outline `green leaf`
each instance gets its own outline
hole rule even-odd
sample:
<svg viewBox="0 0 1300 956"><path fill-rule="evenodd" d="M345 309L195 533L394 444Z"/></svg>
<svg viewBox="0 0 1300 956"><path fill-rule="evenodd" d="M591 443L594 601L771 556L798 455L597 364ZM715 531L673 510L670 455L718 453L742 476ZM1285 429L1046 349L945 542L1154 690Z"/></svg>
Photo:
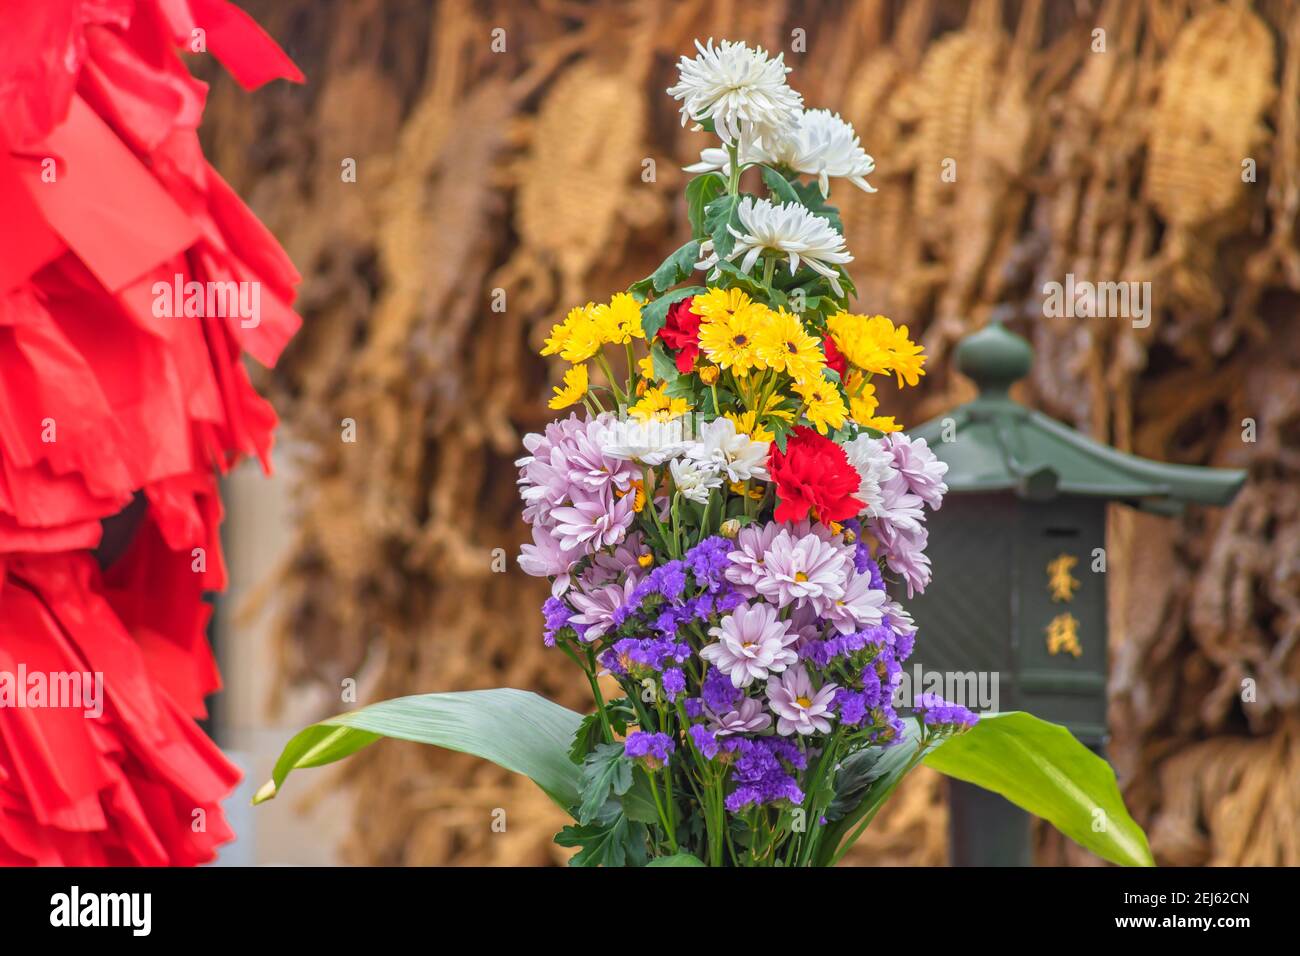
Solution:
<svg viewBox="0 0 1300 956"><path fill-rule="evenodd" d="M689 853L682 852L673 855L655 858L646 863L646 867L705 867L705 863L697 857Z"/></svg>
<svg viewBox="0 0 1300 956"><path fill-rule="evenodd" d="M634 770L632 786L619 799L623 811L629 820L658 825L660 820L651 790L652 783L644 770L638 767Z"/></svg>
<svg viewBox="0 0 1300 956"><path fill-rule="evenodd" d="M708 291L704 288L699 286L690 286L672 290L642 307L642 327L647 341L651 341L665 325L668 309L679 300Z"/></svg>
<svg viewBox="0 0 1300 956"><path fill-rule="evenodd" d="M726 179L716 172L711 172L696 177L689 182L686 188L686 196L688 208L688 216L694 238L701 241L709 236L705 224L705 207L726 190Z"/></svg>
<svg viewBox="0 0 1300 956"><path fill-rule="evenodd" d="M651 356L654 373L657 379L670 384L676 381L680 374L677 369L675 360L661 341L655 341L651 348Z"/></svg>
<svg viewBox="0 0 1300 956"><path fill-rule="evenodd" d="M593 821L609 798L612 791L615 796L622 796L632 785L632 763L624 754L624 747L616 742L598 745L585 759L581 771L581 801L578 808L577 817L579 823L585 825Z"/></svg>
<svg viewBox="0 0 1300 956"><path fill-rule="evenodd" d="M743 195L738 194L734 196L727 194L712 200L705 208L704 228L706 233L714 242L714 251L721 260L733 250L735 240L726 226L739 224L736 212Z"/></svg>
<svg viewBox="0 0 1300 956"><path fill-rule="evenodd" d="M983 716L977 725L967 732L948 739L925 759L925 764L942 773L995 792L1024 809L1048 821L1068 837L1106 860L1123 865L1154 866L1146 836L1129 815L1117 786L1111 766L1074 738L1067 729L1022 712Z"/></svg>
<svg viewBox="0 0 1300 956"><path fill-rule="evenodd" d="M579 867L641 865L645 862L645 825L629 819L619 811L608 821L576 826L566 826L554 838L556 844L566 847L582 847L582 851L569 860L569 865Z"/></svg>
<svg viewBox="0 0 1300 956"><path fill-rule="evenodd" d="M692 275L695 263L700 259L700 249L699 242L692 239L673 252L650 277L655 291L661 293Z"/></svg>
<svg viewBox="0 0 1300 956"><path fill-rule="evenodd" d="M774 168L765 164L761 168L762 177L765 184L779 203L783 204L788 203L803 204L801 198L784 175Z"/></svg>
<svg viewBox="0 0 1300 956"><path fill-rule="evenodd" d="M826 866L835 859L841 843L863 822L869 823L908 772L916 766L921 756L918 751L921 737L919 723L915 718L904 720L905 736L902 742L889 748L869 747L855 752L843 761L834 782L835 795L825 815L829 822L820 838L814 858L817 865Z"/></svg>
<svg viewBox="0 0 1300 956"><path fill-rule="evenodd" d="M598 744L603 734L603 727L598 713L593 713L584 717L575 734L568 753L570 760L575 764L580 766L584 761L586 757Z"/></svg>
<svg viewBox="0 0 1300 956"><path fill-rule="evenodd" d="M430 744L479 756L531 779L566 811L579 802L580 769L569 759L569 747L583 722L582 716L531 692L511 688L419 695L387 700L324 720L299 732L286 745L273 770L272 778L256 794L254 804L274 798L291 770L320 766L342 759L383 737Z"/></svg>

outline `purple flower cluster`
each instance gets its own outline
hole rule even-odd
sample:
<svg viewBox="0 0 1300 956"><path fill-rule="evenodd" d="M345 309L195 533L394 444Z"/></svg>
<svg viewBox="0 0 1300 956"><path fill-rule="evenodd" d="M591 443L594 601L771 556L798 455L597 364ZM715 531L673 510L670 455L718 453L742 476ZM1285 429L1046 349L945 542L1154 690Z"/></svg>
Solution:
<svg viewBox="0 0 1300 956"><path fill-rule="evenodd" d="M807 767L806 754L789 739L778 737L728 737L722 745L722 749L733 757L732 778L737 787L725 800L726 810L736 813L750 806L758 806L787 801L796 805L802 802L804 796L794 775Z"/></svg>
<svg viewBox="0 0 1300 956"><path fill-rule="evenodd" d="M662 732L650 733L642 731L635 731L627 737L624 743L624 751L626 756L639 762L649 770L656 770L667 764L671 755L675 749L675 745L671 737Z"/></svg>
<svg viewBox="0 0 1300 956"><path fill-rule="evenodd" d="M652 673L664 672L670 663L683 664L690 658L692 651L689 644L668 638L653 637L649 638L628 638L617 641L599 656L600 663L611 672L621 677L640 679Z"/></svg>
<svg viewBox="0 0 1300 956"><path fill-rule="evenodd" d="M633 729L624 743L625 755L649 771L698 772L701 761L726 774L725 805L729 811L804 800L799 774L837 728L848 746L890 746L905 740L905 725L893 706L917 632L909 615L887 592L882 567L916 590L929 581L924 510L940 506L945 468L923 443L896 434L878 440L862 436L844 446L861 478L862 516L829 526L811 520L747 522L732 538L716 533L673 555L664 554L664 523L672 518L672 542L680 541L680 513L668 510L676 478L651 478L652 500L644 503L641 466L606 455L599 436L602 419L587 422L572 416L525 441L531 455L519 461L521 491L535 538L519 561L526 571L553 577L552 596L543 605L545 643L577 643L619 681L632 704L655 730ZM927 727L961 729L975 720L966 709L928 697L916 705Z"/></svg>
<svg viewBox="0 0 1300 956"><path fill-rule="evenodd" d="M924 693L916 696L914 706L926 726L939 729L963 730L974 726L978 721L978 716L963 706L949 702L937 694Z"/></svg>
<svg viewBox="0 0 1300 956"><path fill-rule="evenodd" d="M623 541L635 518L633 484L639 473L633 463L607 456L602 449L604 419L582 420L575 415L548 425L543 433L526 435L523 443L530 454L518 460L520 492L525 504L523 515L532 527L534 542L523 546L518 564L528 574L554 578L553 595L563 594L571 584L570 572L584 557Z"/></svg>

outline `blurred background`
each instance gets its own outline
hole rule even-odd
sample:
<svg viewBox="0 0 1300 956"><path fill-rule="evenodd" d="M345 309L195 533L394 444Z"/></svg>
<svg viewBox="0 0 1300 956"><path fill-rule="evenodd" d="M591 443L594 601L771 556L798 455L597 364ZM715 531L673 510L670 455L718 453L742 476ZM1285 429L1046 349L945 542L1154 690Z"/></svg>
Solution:
<svg viewBox="0 0 1300 956"><path fill-rule="evenodd" d="M547 422L548 367L536 354L544 330L572 305L627 287L688 236L682 171L708 139L684 129L666 89L695 37L743 40L782 52L807 105L841 111L877 162L874 196L841 185L833 195L843 214L861 308L906 323L929 352L928 376L883 411L912 426L972 396L974 387L949 367L959 337L997 316L1033 342L1038 360L1015 397L1117 447L1163 461L1246 468L1250 479L1232 506L1166 520L1112 507L1109 532L1111 761L1160 864L1300 864L1300 258L1300 4L1257 0L727 2L328 0L249 0L244 5L308 74L305 87L277 84L249 97L197 59L194 67L213 84L203 130L205 151L283 243L304 276L298 307L306 324L263 387L285 420L275 478L240 471L227 485L230 594L219 603L216 637L227 689L216 702L213 733L239 756L255 788L292 732L319 718L373 698L509 684L583 708L587 694L566 660L541 646L539 606L546 588L513 565L525 532L514 487L521 435ZM231 801L239 840L226 862L394 864L561 864L568 852L550 844L564 816L528 783L484 763L418 746L385 741L335 768L298 775L278 800L254 811ZM943 864L948 850L945 783L926 770L914 775L850 858L857 864ZM1117 320L1044 317L1043 284L1070 273L1099 281L1151 281L1155 305L1148 328ZM1045 828L1035 834L1039 863L1098 862ZM507 832L491 831L493 809L507 810ZM505 290L506 311L491 310L495 289ZM355 423L356 443L343 442L344 419Z"/></svg>

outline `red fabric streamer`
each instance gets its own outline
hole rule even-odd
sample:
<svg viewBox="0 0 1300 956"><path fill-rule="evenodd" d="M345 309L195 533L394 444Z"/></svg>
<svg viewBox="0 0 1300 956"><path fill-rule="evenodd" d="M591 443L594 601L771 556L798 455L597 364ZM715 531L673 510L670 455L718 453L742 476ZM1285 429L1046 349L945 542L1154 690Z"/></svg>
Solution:
<svg viewBox="0 0 1300 956"><path fill-rule="evenodd" d="M221 682L205 635L210 611L203 593L224 588L217 477L245 455L256 455L268 471L276 414L250 385L242 354L271 366L301 322L291 306L299 276L279 245L202 156L197 134L207 87L190 75L179 54L211 52L247 90L275 79L303 80L293 63L247 14L224 0L9 0L0 37L0 865L191 865L208 861L232 835L219 808L240 777L195 723ZM138 523L124 552L103 571L95 556L105 525L135 501ZM54 685L76 679L86 682L77 701L56 697Z"/></svg>

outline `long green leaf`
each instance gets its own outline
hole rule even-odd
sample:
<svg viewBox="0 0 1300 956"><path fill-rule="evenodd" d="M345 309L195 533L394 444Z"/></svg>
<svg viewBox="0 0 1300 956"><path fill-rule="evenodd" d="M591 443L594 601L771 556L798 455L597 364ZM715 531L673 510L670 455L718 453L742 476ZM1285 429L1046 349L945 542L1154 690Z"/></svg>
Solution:
<svg viewBox="0 0 1300 956"><path fill-rule="evenodd" d="M489 690L418 695L384 701L322 721L299 732L286 745L269 780L253 799L256 804L274 797L291 771L335 762L384 737L429 744L479 756L531 779L566 811L578 803L580 770L569 758L568 750L584 717L533 693L514 689Z"/></svg>
<svg viewBox="0 0 1300 956"><path fill-rule="evenodd" d="M923 763L940 772L1000 794L1013 803L1053 824L1058 830L1104 859L1123 865L1154 866L1146 836L1127 811L1110 765L1082 745L1067 729L1019 711L1004 714L985 716L972 730L947 740L926 757Z"/></svg>

